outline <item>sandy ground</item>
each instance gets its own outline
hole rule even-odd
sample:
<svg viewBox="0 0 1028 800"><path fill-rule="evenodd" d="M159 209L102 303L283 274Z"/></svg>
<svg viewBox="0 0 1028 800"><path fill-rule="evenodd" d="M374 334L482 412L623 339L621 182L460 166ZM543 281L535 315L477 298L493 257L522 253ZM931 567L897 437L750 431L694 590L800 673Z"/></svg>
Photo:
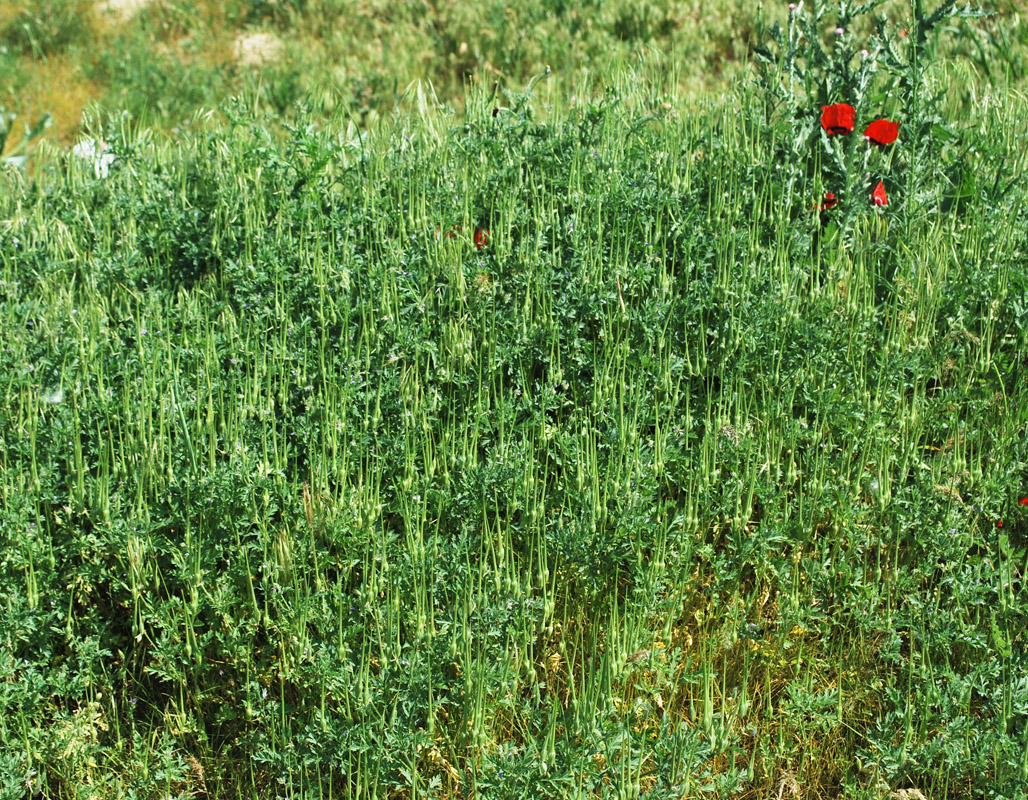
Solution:
<svg viewBox="0 0 1028 800"><path fill-rule="evenodd" d="M102 15L108 15L119 22L127 22L139 10L148 4L152 0L102 0L96 5Z"/></svg>
<svg viewBox="0 0 1028 800"><path fill-rule="evenodd" d="M236 39L234 50L237 62L246 67L258 67L270 61L280 59L284 54L284 46L282 41L273 34L262 32L240 34Z"/></svg>

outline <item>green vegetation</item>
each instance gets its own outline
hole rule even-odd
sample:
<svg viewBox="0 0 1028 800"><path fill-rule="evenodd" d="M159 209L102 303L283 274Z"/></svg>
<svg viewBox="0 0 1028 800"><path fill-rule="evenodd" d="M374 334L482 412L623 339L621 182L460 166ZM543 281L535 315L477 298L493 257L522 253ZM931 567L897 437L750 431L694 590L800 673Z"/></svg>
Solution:
<svg viewBox="0 0 1028 800"><path fill-rule="evenodd" d="M1028 194L1022 31L917 8L902 26L837 15L832 7L782 13L778 30L752 29L755 71L728 94L685 99L678 57L641 54L594 77L541 70L515 90L475 81L456 107L419 82L377 117L307 96L282 117L265 84L167 136L127 114L96 112L85 127L111 147L104 170L38 138L0 168L0 798L861 798L1022 798L1028 783L1028 394ZM251 3L238 19L305 30L329 2ZM208 99L197 76L149 89L164 99L155 121L168 127ZM24 52L66 53L82 45L74 29L13 39ZM853 104L854 133L831 135L819 121L821 105ZM860 136L872 119L900 121L898 141L876 146ZM132 73L157 82L173 75L140 43ZM590 31L609 13L568 5ZM659 13L623 23L662 36ZM171 1L150 7L146 19L178 20ZM395 26L415 10L383 6ZM521 56L514 73L550 54ZM880 180L889 205L871 201Z"/></svg>
<svg viewBox="0 0 1028 800"><path fill-rule="evenodd" d="M684 92L724 86L741 72L755 40L755 7L740 0L717 0L717 4L664 0L645 4L588 0L531 0L514 4L492 0L472 4L430 3L419 0L16 0L0 5L0 105L26 116L42 107L54 112L59 140L68 146L78 132L82 112L94 103L107 110L127 110L146 126L179 133L191 125L193 113L210 109L246 90L260 109L282 114L301 101L316 113L354 119L367 127L390 115L413 81L430 84L439 100L461 110L468 81L518 90L549 65L553 84L567 95L584 77L600 83L616 61L653 47L674 54Z"/></svg>

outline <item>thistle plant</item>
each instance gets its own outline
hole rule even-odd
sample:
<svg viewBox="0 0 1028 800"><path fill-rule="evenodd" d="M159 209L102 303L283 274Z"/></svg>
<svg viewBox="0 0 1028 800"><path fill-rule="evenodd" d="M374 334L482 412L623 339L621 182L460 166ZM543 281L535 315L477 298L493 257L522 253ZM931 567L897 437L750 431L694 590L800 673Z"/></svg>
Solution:
<svg viewBox="0 0 1028 800"><path fill-rule="evenodd" d="M989 14L949 0L929 13L920 0L912 1L910 22L895 24L884 15L872 16L884 0L855 5L837 0L826 3L815 0L808 11L803 1L789 6L787 25L758 26L762 44L756 51L759 61L758 84L764 103L765 122L783 121L789 126L789 139L778 153L795 177L803 177L825 187L819 210L838 209L850 225L861 207L885 207L900 199L908 210L932 211L954 195L932 177L946 163L954 163L963 137L939 112L945 92L929 93L927 80L935 41L944 22L955 17L976 18ZM855 129L864 131L863 137L849 136Z"/></svg>

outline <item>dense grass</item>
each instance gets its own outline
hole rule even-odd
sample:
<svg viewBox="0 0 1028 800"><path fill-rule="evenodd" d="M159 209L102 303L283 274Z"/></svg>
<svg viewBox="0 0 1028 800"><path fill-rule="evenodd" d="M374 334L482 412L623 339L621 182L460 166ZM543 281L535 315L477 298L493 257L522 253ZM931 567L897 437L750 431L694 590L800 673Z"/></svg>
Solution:
<svg viewBox="0 0 1028 800"><path fill-rule="evenodd" d="M518 94L472 88L461 118L426 91L411 91L408 110L365 129L292 117L284 141L243 101L169 142L117 115L94 123L118 155L107 179L48 144L39 149L31 178L10 168L0 173L0 431L0 796L13 798L210 797L844 797L1017 798L1028 783L1028 599L1024 591L1028 497L1028 295L1024 96L975 82L965 62L932 64L919 90L949 90L923 143L901 134L889 207L876 208L847 171L852 191L835 213L815 213L834 169L767 93L746 85L721 98L684 102L662 59L567 89L548 75Z"/></svg>
<svg viewBox="0 0 1028 800"><path fill-rule="evenodd" d="M215 110L226 98L248 91L260 109L282 114L302 102L318 117L334 117L370 127L401 103L413 81L431 83L438 98L462 112L467 81L518 91L548 65L553 71L552 82L568 96L584 78L600 87L616 62L660 50L677 64L675 94L684 98L725 90L744 73L756 45L759 20L785 20L787 2L759 5L748 0L662 0L641 5L623 0L524 0L515 6L496 0L467 4L431 3L416 0L27 0L0 3L0 107L33 121L49 110L54 116L50 137L68 147L82 134L82 113L96 105L106 112L126 110L144 124L173 137L192 127L196 115ZM1028 73L1028 28L1023 0L1000 0L986 4L996 15L972 27L957 20L940 39L938 56L966 58L989 82L1023 81ZM277 38L280 46L251 61L240 51L239 38L256 34ZM881 8L896 23L911 20L909 4L891 0Z"/></svg>

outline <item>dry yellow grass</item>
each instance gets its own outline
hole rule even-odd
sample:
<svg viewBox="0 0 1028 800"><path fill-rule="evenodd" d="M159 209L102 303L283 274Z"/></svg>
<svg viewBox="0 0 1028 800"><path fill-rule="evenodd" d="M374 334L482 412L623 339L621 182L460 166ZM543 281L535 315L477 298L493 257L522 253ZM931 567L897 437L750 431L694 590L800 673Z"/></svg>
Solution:
<svg viewBox="0 0 1028 800"><path fill-rule="evenodd" d="M28 79L17 96L8 92L5 86L0 94L0 106L4 106L23 116L23 121L33 124L45 110L53 113L53 124L46 136L64 145L71 145L76 141L83 111L102 92L102 87L85 75L81 67L67 59L53 59L41 62L23 59ZM20 101L22 97L34 98L30 108Z"/></svg>

